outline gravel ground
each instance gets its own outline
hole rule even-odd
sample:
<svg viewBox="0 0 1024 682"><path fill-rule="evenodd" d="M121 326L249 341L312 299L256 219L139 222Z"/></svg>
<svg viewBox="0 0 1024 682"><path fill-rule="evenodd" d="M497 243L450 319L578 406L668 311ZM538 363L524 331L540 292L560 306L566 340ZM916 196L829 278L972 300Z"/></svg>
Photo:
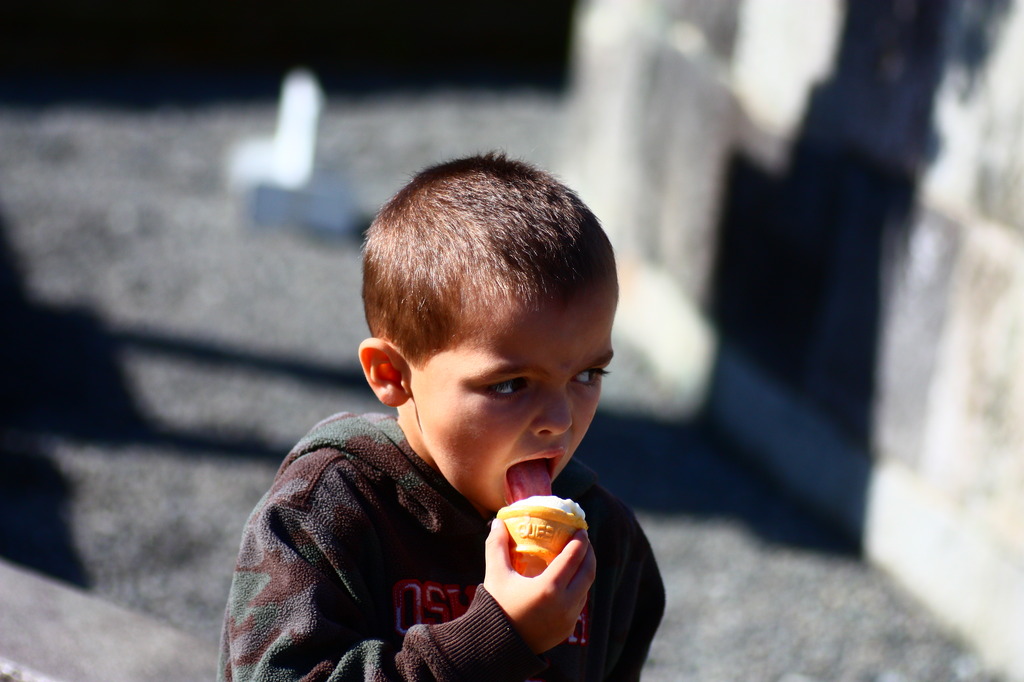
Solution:
<svg viewBox="0 0 1024 682"><path fill-rule="evenodd" d="M0 260L7 333L3 347L14 378L2 395L10 418L0 434L0 553L211 640L216 640L241 526L291 444L321 417L338 410L378 409L357 371L354 349L365 333L358 297L358 247L355 239L326 239L298 231L252 229L243 202L226 186L226 159L236 143L274 130L273 102L223 102L181 107L124 108L111 105L53 105L43 108L0 106ZM647 680L804 682L993 682L970 653L844 540L713 444L698 428L667 419L641 363L620 347L603 407L581 454L638 510L655 547L668 587L668 613L652 651ZM362 213L369 216L416 169L443 158L496 148L556 169L564 155L565 100L555 92L523 88L488 91L454 89L332 96L321 126L320 156L348 177Z"/></svg>

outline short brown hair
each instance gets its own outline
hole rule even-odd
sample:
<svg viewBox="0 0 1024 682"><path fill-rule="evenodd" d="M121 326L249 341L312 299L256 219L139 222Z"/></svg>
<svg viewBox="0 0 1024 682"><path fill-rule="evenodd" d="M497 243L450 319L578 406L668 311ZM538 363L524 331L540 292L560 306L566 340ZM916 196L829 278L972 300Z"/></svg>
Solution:
<svg viewBox="0 0 1024 682"><path fill-rule="evenodd" d="M363 249L363 306L371 334L394 343L412 363L418 363L461 340L473 327L468 323L488 309L514 301L533 306L547 300L566 301L585 287L609 283L617 294L615 262L611 246L597 218L575 193L549 174L526 163L494 153L447 162L423 170L383 206L370 228Z"/></svg>

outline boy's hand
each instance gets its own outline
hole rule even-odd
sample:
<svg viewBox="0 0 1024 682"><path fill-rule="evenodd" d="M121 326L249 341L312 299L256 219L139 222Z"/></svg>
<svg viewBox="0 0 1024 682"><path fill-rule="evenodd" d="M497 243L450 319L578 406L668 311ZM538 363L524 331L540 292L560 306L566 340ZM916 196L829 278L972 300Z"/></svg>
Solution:
<svg viewBox="0 0 1024 682"><path fill-rule="evenodd" d="M520 635L535 653L539 654L556 646L573 633L578 617L586 604L588 593L596 575L596 559L586 531L579 530L562 551L540 575L530 578L518 574L513 567L510 552L510 537L503 521L494 520L486 542L484 587L504 610Z"/></svg>

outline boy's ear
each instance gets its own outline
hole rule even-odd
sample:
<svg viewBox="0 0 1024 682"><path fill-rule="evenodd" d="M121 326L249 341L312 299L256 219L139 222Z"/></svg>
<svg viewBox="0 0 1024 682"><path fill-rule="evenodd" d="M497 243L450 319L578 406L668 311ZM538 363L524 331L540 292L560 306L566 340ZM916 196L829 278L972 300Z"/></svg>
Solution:
<svg viewBox="0 0 1024 682"><path fill-rule="evenodd" d="M374 337L364 340L359 347L359 358L366 380L377 397L382 403L391 407L397 407L408 401L411 396L408 390L409 366L400 351L392 344L386 340Z"/></svg>

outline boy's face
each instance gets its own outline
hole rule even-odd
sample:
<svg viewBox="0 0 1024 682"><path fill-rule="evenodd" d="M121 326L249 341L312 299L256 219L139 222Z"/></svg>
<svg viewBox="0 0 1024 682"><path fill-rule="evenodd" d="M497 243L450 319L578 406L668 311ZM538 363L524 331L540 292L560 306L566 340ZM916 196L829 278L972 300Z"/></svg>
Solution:
<svg viewBox="0 0 1024 682"><path fill-rule="evenodd" d="M537 310L523 310L521 306L507 305L489 313L486 325L469 339L438 353L418 366L409 368L408 401L399 407L399 423L415 452L442 475L486 517L507 503L506 470L524 460L544 459L553 479L568 463L591 423L600 397L602 373L612 357L611 331L616 305L615 291L606 286L576 296L566 304L550 303Z"/></svg>

